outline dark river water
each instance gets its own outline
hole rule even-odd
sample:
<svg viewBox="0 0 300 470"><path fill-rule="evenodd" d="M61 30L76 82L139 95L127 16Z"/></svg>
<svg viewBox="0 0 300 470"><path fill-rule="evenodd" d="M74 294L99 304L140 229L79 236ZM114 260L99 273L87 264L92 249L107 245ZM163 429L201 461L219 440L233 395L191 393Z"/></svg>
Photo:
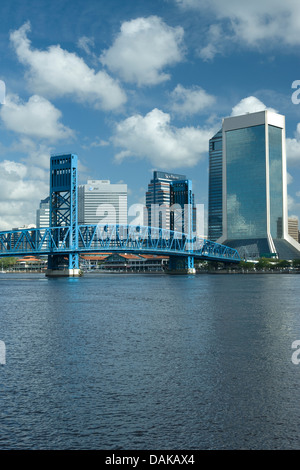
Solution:
<svg viewBox="0 0 300 470"><path fill-rule="evenodd" d="M126 450L169 449L300 449L300 366L292 362L292 343L300 338L300 276L287 274L228 274L187 276L106 274L85 276L79 279L48 279L42 275L0 274L0 339L6 345L6 361L0 367L0 449L122 449Z"/></svg>

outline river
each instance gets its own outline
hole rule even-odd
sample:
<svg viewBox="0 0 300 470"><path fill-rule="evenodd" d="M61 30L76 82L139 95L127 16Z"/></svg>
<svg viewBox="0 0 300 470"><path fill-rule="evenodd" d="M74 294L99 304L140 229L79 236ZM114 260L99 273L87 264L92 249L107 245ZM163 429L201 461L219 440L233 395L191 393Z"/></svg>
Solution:
<svg viewBox="0 0 300 470"><path fill-rule="evenodd" d="M1 416L0 449L138 449L200 449L300 449L300 366L292 362L292 343L300 338L300 315L299 306L300 276L295 274L241 274L165 275L87 274L81 278L48 279L42 274L0 274L1 307L0 316L0 340L6 344L6 362L0 366L0 410Z"/></svg>

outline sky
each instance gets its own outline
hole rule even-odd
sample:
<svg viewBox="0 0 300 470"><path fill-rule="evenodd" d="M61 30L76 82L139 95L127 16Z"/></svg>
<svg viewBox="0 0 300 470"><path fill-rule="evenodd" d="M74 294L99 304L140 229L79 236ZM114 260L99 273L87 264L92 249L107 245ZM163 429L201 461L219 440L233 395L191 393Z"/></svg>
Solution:
<svg viewBox="0 0 300 470"><path fill-rule="evenodd" d="M0 3L0 78L6 85L5 103L0 104L0 231L34 223L39 202L49 195L49 167L51 154L76 153L79 160L79 183L86 183L87 179L108 179L113 183L125 182L128 186L128 205L145 203L145 194L154 170L169 171L184 174L192 180L196 204L203 204L207 215L208 195L208 140L222 127L222 118L270 108L286 117L286 134L289 216L300 216L300 2L296 0L253 0L249 2L238 0L102 0L7 0Z"/></svg>

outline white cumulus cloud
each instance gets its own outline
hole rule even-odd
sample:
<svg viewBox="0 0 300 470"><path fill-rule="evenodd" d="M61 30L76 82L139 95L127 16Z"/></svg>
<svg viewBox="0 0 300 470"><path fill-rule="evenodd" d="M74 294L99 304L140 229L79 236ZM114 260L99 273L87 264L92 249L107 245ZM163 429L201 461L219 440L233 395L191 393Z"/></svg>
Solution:
<svg viewBox="0 0 300 470"><path fill-rule="evenodd" d="M186 88L179 84L178 84L175 89L171 92L170 97L172 102L171 107L172 111L176 113L184 116L197 114L208 108L216 102L216 98L208 93L200 87L196 86L190 88Z"/></svg>
<svg viewBox="0 0 300 470"><path fill-rule="evenodd" d="M225 39L229 41L239 41L248 46L272 47L276 41L276 45L294 46L300 44L299 27L300 29L300 4L298 0L251 0L251 2L247 2L239 0L228 0L224 1L216 0L174 0L178 5L185 9L192 9L197 10L203 14L207 14L216 24L222 28L223 44ZM208 40L208 44L202 50L203 58L212 58L220 49L223 45L219 34L214 37L209 29Z"/></svg>
<svg viewBox="0 0 300 470"><path fill-rule="evenodd" d="M116 80L109 76L105 71L101 70L97 72L89 67L77 54L69 52L61 48L60 45L52 45L46 50L33 49L27 35L30 30L30 24L27 22L20 28L11 33L10 38L19 60L27 69L25 75L31 89L37 94L52 97L72 96L78 101L90 104L96 108L107 110L114 110L123 105L126 101L126 96Z"/></svg>
<svg viewBox="0 0 300 470"><path fill-rule="evenodd" d="M293 138L287 138L286 141L286 149L287 161L290 166L299 166L300 164L300 123L298 123L295 133Z"/></svg>
<svg viewBox="0 0 300 470"><path fill-rule="evenodd" d="M124 81L141 85L154 85L165 81L169 79L170 75L164 72L165 67L173 65L181 61L183 57L183 47L182 47L184 31L181 26L175 27L168 26L161 18L155 16L151 16L147 18L139 18L124 22L121 26L121 29L112 46L102 54L101 59L102 64L106 65L111 71L118 73Z"/></svg>
<svg viewBox="0 0 300 470"><path fill-rule="evenodd" d="M243 99L233 107L232 111L231 116L235 116L242 115L248 113L250 113L262 111L268 109L268 110L273 112L277 112L275 109L267 107L264 103L255 97L254 96L250 96Z"/></svg>
<svg viewBox="0 0 300 470"><path fill-rule="evenodd" d="M158 109L154 109L144 116L137 114L126 119L117 124L112 141L115 146L121 148L120 152L115 156L116 160L121 161L128 157L147 158L155 167L162 168L168 168L191 167L198 163L208 151L208 142L215 131L208 129L204 129L192 127L186 127L178 128L171 125L171 120L170 115Z"/></svg>
<svg viewBox="0 0 300 470"><path fill-rule="evenodd" d="M46 99L38 95L31 96L27 102L23 102L17 95L9 95L6 99L6 105L0 108L0 116L6 128L17 133L37 138L44 138L53 141L69 138L73 136L73 131L69 128L63 125L60 121L62 114L55 106Z"/></svg>
<svg viewBox="0 0 300 470"><path fill-rule="evenodd" d="M7 230L31 223L35 224L36 212L40 199L46 195L49 191L49 187L48 182L38 179L33 179L31 174L26 165L10 160L5 160L0 163L0 201L1 207L0 226L0 230Z"/></svg>

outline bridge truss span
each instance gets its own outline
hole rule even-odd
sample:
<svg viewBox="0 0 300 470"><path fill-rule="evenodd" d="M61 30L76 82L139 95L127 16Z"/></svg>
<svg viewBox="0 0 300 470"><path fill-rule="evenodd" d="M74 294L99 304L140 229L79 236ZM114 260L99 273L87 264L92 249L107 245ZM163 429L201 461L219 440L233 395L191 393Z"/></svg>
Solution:
<svg viewBox="0 0 300 470"><path fill-rule="evenodd" d="M143 226L98 224L96 225L78 225L76 231L77 247L73 245L74 235L70 226L51 227L36 229L24 229L5 232L0 232L0 256L49 255L58 254L62 255L73 253L82 254L100 252L127 252L157 254L177 256L192 256L199 259L213 260L227 262L239 262L240 258L236 250L202 238L194 237L190 239L187 234L163 229Z"/></svg>

